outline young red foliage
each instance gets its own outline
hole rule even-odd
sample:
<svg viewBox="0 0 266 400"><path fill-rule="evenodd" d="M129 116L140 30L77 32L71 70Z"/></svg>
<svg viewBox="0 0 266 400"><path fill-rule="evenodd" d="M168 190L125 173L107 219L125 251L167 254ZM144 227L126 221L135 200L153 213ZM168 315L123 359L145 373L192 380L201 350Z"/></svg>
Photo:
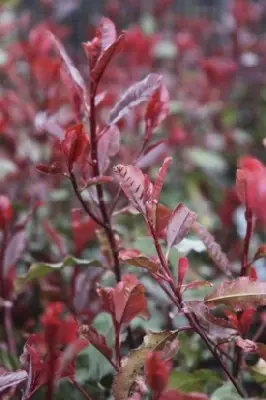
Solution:
<svg viewBox="0 0 266 400"><path fill-rule="evenodd" d="M178 264L177 268L178 274L178 283L177 287L179 291L180 291L182 284L187 272L188 272L189 268L189 262L187 258L185 257L180 257L178 260Z"/></svg>
<svg viewBox="0 0 266 400"><path fill-rule="evenodd" d="M80 159L84 152L89 142L88 137L84 130L83 124L77 124L72 126L66 130L64 138L61 143L62 150L65 156L66 161L69 172L71 172L75 163Z"/></svg>
<svg viewBox="0 0 266 400"><path fill-rule="evenodd" d="M171 369L171 365L169 362L162 359L160 352L153 352L149 353L146 359L145 365L145 369L147 382L154 395L155 394L158 395L162 393L166 387L168 383L169 376Z"/></svg>
<svg viewBox="0 0 266 400"><path fill-rule="evenodd" d="M139 316L145 319L149 319L149 312L147 308L147 302L144 291L144 286L138 282L136 277L133 275L125 275L119 283L113 288L107 288L99 287L98 292L102 299L103 303L103 309L107 312L111 314L114 325L119 333L122 326L124 327L128 325L135 317Z"/></svg>
<svg viewBox="0 0 266 400"><path fill-rule="evenodd" d="M265 183L266 181L266 169L264 165L258 160L254 158L250 157L242 157L238 162L238 166L236 180L236 187L237 193L241 202L249 209L254 212L257 217L264 223L266 222L266 215L264 206L266 199Z"/></svg>
<svg viewBox="0 0 266 400"><path fill-rule="evenodd" d="M13 208L7 196L1 195L0 198L0 230L5 229L7 226L13 215Z"/></svg>

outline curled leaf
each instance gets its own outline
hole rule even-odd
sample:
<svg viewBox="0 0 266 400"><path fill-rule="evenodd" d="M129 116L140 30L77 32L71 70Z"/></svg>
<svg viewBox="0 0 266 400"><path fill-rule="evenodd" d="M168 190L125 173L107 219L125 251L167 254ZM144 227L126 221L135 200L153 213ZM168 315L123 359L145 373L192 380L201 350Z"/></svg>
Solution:
<svg viewBox="0 0 266 400"><path fill-rule="evenodd" d="M142 254L139 250L135 249L123 249L125 250L120 250L119 255L119 259L123 262L125 262L131 265L148 269L150 272L155 273L158 271L158 264L153 260Z"/></svg>

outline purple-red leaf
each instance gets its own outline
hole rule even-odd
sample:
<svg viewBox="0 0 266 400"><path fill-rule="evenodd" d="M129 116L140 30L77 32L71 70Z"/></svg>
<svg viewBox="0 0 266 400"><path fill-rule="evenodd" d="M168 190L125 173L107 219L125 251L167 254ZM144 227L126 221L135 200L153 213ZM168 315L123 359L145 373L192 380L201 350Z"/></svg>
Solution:
<svg viewBox="0 0 266 400"><path fill-rule="evenodd" d="M55 175L60 174L64 172L64 167L61 162L53 162L52 164L48 165L40 164L36 165L36 169L40 172L47 174Z"/></svg>
<svg viewBox="0 0 266 400"><path fill-rule="evenodd" d="M45 232L50 239L51 241L56 247L58 251L61 256L65 256L66 254L66 247L64 242L60 234L59 233L51 223L46 220L43 220L42 222L42 226Z"/></svg>
<svg viewBox="0 0 266 400"><path fill-rule="evenodd" d="M116 165L114 169L115 176L119 183L126 196L133 206L144 215L146 214L146 208L144 199L145 191L145 177L141 170L136 167L132 165L125 166L121 165Z"/></svg>
<svg viewBox="0 0 266 400"><path fill-rule="evenodd" d="M101 48L102 52L104 51L116 41L116 36L117 36L116 32L116 28L114 24L109 18L103 17L101 20L99 27L97 30L96 36L98 36L100 40Z"/></svg>
<svg viewBox="0 0 266 400"><path fill-rule="evenodd" d="M69 91L72 100L78 117L80 117L85 106L88 111L87 92L86 85L83 78L80 73L74 65L71 59L70 59L63 46L54 35L50 31L50 37L58 52L60 56L62 62L63 70L62 78Z"/></svg>
<svg viewBox="0 0 266 400"><path fill-rule="evenodd" d="M231 281L225 281L220 284L205 298L205 302L209 307L213 307L221 304L229 306L235 310L244 310L250 308L255 307L266 304L266 283L264 282L251 280L250 278L246 277L241 277Z"/></svg>
<svg viewBox="0 0 266 400"><path fill-rule="evenodd" d="M118 125L114 125L110 127L100 136L98 143L98 148L97 146L98 154L99 168L101 175L105 172L108 167L110 163L110 158L114 156L119 152L120 144L120 132L117 126Z"/></svg>
<svg viewBox="0 0 266 400"><path fill-rule="evenodd" d="M185 257L180 257L178 260L178 289L180 290L181 287L183 283L183 281L189 268L189 262L187 258Z"/></svg>
<svg viewBox="0 0 266 400"><path fill-rule="evenodd" d="M10 371L5 369L1 367L0 370L0 392L4 391L9 388L13 386L16 386L24 381L28 378L28 373L24 370Z"/></svg>
<svg viewBox="0 0 266 400"><path fill-rule="evenodd" d="M231 275L230 266L229 260L225 254L222 250L220 245L216 242L213 236L208 232L206 228L197 222L196 221L193 225L193 229L197 234L200 238L206 247L208 253L210 257L213 261L225 274L230 275Z"/></svg>
<svg viewBox="0 0 266 400"><path fill-rule="evenodd" d="M102 297L104 309L111 314L114 322L115 326L128 325L135 317L139 316L145 319L149 319L149 312L147 308L147 301L145 297L144 289L143 285L138 282L135 276L131 275L125 275L119 283L113 288L106 288L100 287L98 290L99 295Z"/></svg>
<svg viewBox="0 0 266 400"><path fill-rule="evenodd" d="M84 131L83 124L76 124L66 129L65 136L61 144L62 149L66 159L69 171L72 171L74 163L78 161L84 152L89 142L88 137Z"/></svg>
<svg viewBox="0 0 266 400"><path fill-rule="evenodd" d="M234 336L236 336L237 332L235 327L233 326L231 322L223 318L218 318L213 316L210 311L208 307L205 305L203 301L190 301L185 303L185 309L187 313L192 313L196 315L199 323L203 330L211 337L216 340L223 341L228 341Z"/></svg>
<svg viewBox="0 0 266 400"><path fill-rule="evenodd" d="M99 82L106 68L112 59L115 54L119 52L121 48L124 41L125 35L125 33L121 33L115 42L105 49L105 50L99 57L94 68L93 69L91 74L91 78L95 81L93 82Z"/></svg>
<svg viewBox="0 0 266 400"><path fill-rule="evenodd" d="M189 230L193 224L196 220L197 216L194 212L190 211L182 202L173 210L167 229L167 242L169 249L176 245L187 235Z"/></svg>
<svg viewBox="0 0 266 400"><path fill-rule="evenodd" d="M159 88L154 92L148 103L145 115L145 132L144 141L148 141L150 137L153 130L158 127L158 126L165 118L169 112L169 105L170 101L169 97L169 93L165 85L161 84Z"/></svg>
<svg viewBox="0 0 266 400"><path fill-rule="evenodd" d="M3 263L3 273L5 277L8 273L10 267L15 266L22 256L26 246L26 233L24 229L22 229L15 233L8 243L6 250L5 248Z"/></svg>
<svg viewBox="0 0 266 400"><path fill-rule="evenodd" d="M116 124L119 120L127 114L132 108L141 103L148 100L152 95L154 91L158 88L161 83L161 79L162 79L161 75L153 73L154 74L149 74L146 78L141 81L134 84L127 90L118 102L111 111L109 115L107 123L110 125Z"/></svg>
<svg viewBox="0 0 266 400"><path fill-rule="evenodd" d="M121 261L137 267L147 268L150 272L155 273L158 271L158 265L153 259L149 258L141 253L139 250L131 248L132 249L128 249L120 250L119 254L119 258Z"/></svg>
<svg viewBox="0 0 266 400"><path fill-rule="evenodd" d="M158 175L154 183L152 194L152 200L154 201L158 201L164 182L166 174L170 165L172 161L172 157L168 157L164 160L163 164L158 173Z"/></svg>
<svg viewBox="0 0 266 400"><path fill-rule="evenodd" d="M112 358L112 349L107 345L105 337L97 332L95 328L91 326L87 325L82 325L80 329L80 331L81 335L85 337L89 342L91 344L100 352L107 358L110 359Z"/></svg>

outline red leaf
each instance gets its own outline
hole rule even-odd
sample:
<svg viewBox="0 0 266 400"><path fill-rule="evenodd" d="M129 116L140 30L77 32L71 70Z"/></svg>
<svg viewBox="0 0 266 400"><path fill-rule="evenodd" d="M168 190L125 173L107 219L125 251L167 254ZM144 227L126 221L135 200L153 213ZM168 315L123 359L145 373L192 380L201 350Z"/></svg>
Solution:
<svg viewBox="0 0 266 400"><path fill-rule="evenodd" d="M228 341L237 334L236 329L231 322L223 318L218 318L213 316L208 308L203 301L190 301L186 303L187 313L192 313L196 315L199 323L202 328L209 336L215 340L224 341Z"/></svg>
<svg viewBox="0 0 266 400"><path fill-rule="evenodd" d="M201 287L212 287L212 283L208 282L210 281L200 280L196 280L191 282L187 284L181 286L182 292L183 292L187 290L193 289L197 289Z"/></svg>
<svg viewBox="0 0 266 400"><path fill-rule="evenodd" d="M144 215L146 215L146 206L144 201L145 189L145 177L141 170L136 167L132 165L125 166L121 165L114 166L114 172L117 179L120 185L126 196L133 206Z"/></svg>
<svg viewBox="0 0 266 400"><path fill-rule="evenodd" d="M69 90L72 97L72 100L75 106L77 112L77 116L80 117L82 113L84 107L88 110L87 99L87 92L86 85L81 75L77 69L73 64L71 60L67 54L63 46L56 38L51 32L50 37L56 48L59 54L62 61L64 74L62 76L64 82Z"/></svg>
<svg viewBox="0 0 266 400"><path fill-rule="evenodd" d="M143 155L137 161L136 166L140 168L147 168L162 160L164 156L166 156L168 153L167 141L165 140L160 140L160 141L148 147L145 151Z"/></svg>
<svg viewBox="0 0 266 400"><path fill-rule="evenodd" d="M59 379L63 377L69 377L74 378L74 369L72 364L76 357L82 350L88 346L88 344L87 340L81 339L76 339L72 341L72 342L68 344L66 348L61 355L58 361L58 367L56 371L56 379Z"/></svg>
<svg viewBox="0 0 266 400"><path fill-rule="evenodd" d="M145 297L143 285L138 282L135 276L131 275L126 275L122 277L122 281L117 284L114 288L104 288L100 287L98 290L99 295L101 296L103 301L104 309L111 314L114 321L114 326L118 325L120 330L121 325L128 325L134 317L140 316L146 319L150 318L149 317L149 312L147 308L147 302Z"/></svg>
<svg viewBox="0 0 266 400"><path fill-rule="evenodd" d="M197 222L193 223L193 228L196 233L200 238L206 247L208 253L210 257L217 266L227 275L231 275L230 266L229 260L225 254L222 250L220 245L216 242L214 237L206 230L206 228Z"/></svg>
<svg viewBox="0 0 266 400"><path fill-rule="evenodd" d="M159 88L153 93L148 103L145 115L145 135L144 140L147 142L149 139L153 130L157 128L160 123L165 119L169 112L169 105L170 101L169 97L169 93L165 85L161 84Z"/></svg>
<svg viewBox="0 0 266 400"><path fill-rule="evenodd" d="M9 371L2 367L0 367L0 392L4 391L9 388L17 385L23 382L28 378L28 374L25 370Z"/></svg>
<svg viewBox="0 0 266 400"><path fill-rule="evenodd" d="M189 269L189 262L187 258L185 257L180 257L178 260L178 289L179 291L183 283L185 276Z"/></svg>
<svg viewBox="0 0 266 400"><path fill-rule="evenodd" d="M244 337L246 336L251 326L255 311L255 308L249 308L251 309L246 309L241 316L239 323L241 335Z"/></svg>
<svg viewBox="0 0 266 400"><path fill-rule="evenodd" d="M248 353L251 352L253 353L257 351L257 344L251 340L247 339L239 338L236 341L236 345L242 349L243 351Z"/></svg>
<svg viewBox="0 0 266 400"><path fill-rule="evenodd" d="M105 70L115 54L119 52L121 48L124 41L125 35L125 33L121 33L115 42L112 44L100 55L94 68L91 75L94 82L99 82Z"/></svg>
<svg viewBox="0 0 266 400"><path fill-rule="evenodd" d="M58 231L47 221L43 220L42 223L43 228L46 233L57 248L59 252L59 253L63 258L66 254L66 248L63 240Z"/></svg>
<svg viewBox="0 0 266 400"><path fill-rule="evenodd" d="M5 228L7 226L13 215L13 209L8 197L4 196L5 195L0 195L0 230Z"/></svg>
<svg viewBox="0 0 266 400"><path fill-rule="evenodd" d="M116 41L116 29L114 24L109 18L103 17L101 20L100 25L97 31L96 36L100 38L101 48L102 52L104 51Z"/></svg>
<svg viewBox="0 0 266 400"><path fill-rule="evenodd" d="M72 171L74 163L78 161L84 152L88 144L88 137L84 131L83 124L77 124L72 126L66 130L64 139L61 143L62 149L65 155L68 166L68 171Z"/></svg>
<svg viewBox="0 0 266 400"><path fill-rule="evenodd" d="M156 214L156 231L158 236L160 237L164 236L164 232L169 223L172 213L170 209L167 207L161 204L159 204L157 205Z"/></svg>
<svg viewBox="0 0 266 400"><path fill-rule="evenodd" d="M54 162L50 165L38 164L36 167L37 170L43 173L48 174L54 175L61 174L64 172L64 168L61 162Z"/></svg>
<svg viewBox="0 0 266 400"><path fill-rule="evenodd" d="M120 132L117 126L118 125L114 125L110 127L100 136L100 137L98 141L98 148L97 146L99 165L100 173L103 174L109 166L110 162L110 158L114 156L119 152L120 144Z"/></svg>
<svg viewBox="0 0 266 400"><path fill-rule="evenodd" d="M154 91L158 88L161 83L161 75L155 74L149 74L146 78L141 81L134 84L127 90L118 102L111 111L108 118L108 125L112 125L115 124L130 111L130 109L143 102L148 100L152 95Z"/></svg>
<svg viewBox="0 0 266 400"><path fill-rule="evenodd" d="M168 383L169 375L171 368L171 364L166 361L161 359L160 351L155 351L149 353L146 360L145 365L146 376L147 382L149 386L153 393L159 394L163 392L166 387Z"/></svg>
<svg viewBox="0 0 266 400"><path fill-rule="evenodd" d="M186 393L178 392L174 390L169 390L165 392L160 396L159 400L208 400L208 396L206 394L193 392L191 393Z"/></svg>
<svg viewBox="0 0 266 400"><path fill-rule="evenodd" d="M5 277L8 273L9 269L13 266L15 266L22 256L26 247L26 233L24 229L22 229L18 231L13 235L8 243L4 253L3 266L3 273Z"/></svg>
<svg viewBox="0 0 266 400"><path fill-rule="evenodd" d="M91 344L101 352L106 358L111 359L112 357L112 349L107 345L105 337L97 332L95 328L91 326L86 325L82 325L80 329L80 332L89 342Z"/></svg>
<svg viewBox="0 0 266 400"><path fill-rule="evenodd" d="M74 254L76 255L80 254L82 250L83 250L87 243L95 237L95 232L98 226L96 222L90 218L88 217L82 218L79 211L77 210L73 210L72 213L72 228L73 234L74 250Z"/></svg>
<svg viewBox="0 0 266 400"><path fill-rule="evenodd" d="M119 258L121 261L137 267L142 267L147 269L153 273L156 273L158 270L158 264L153 260L144 255L139 251L136 249L130 248L132 249L128 249L120 250L119 254Z"/></svg>
<svg viewBox="0 0 266 400"><path fill-rule="evenodd" d="M190 211L182 202L173 210L167 229L167 239L168 247L170 248L177 244L187 235L189 230L193 224L196 220L197 216L194 212Z"/></svg>
<svg viewBox="0 0 266 400"><path fill-rule="evenodd" d="M154 185L152 193L152 200L154 201L158 201L164 182L166 174L170 165L172 161L172 157L168 157L164 160L163 164L158 173L158 175L154 183Z"/></svg>
<svg viewBox="0 0 266 400"><path fill-rule="evenodd" d="M259 278L257 278L257 273L255 268L253 267L255 266L251 266L249 269L249 271L248 275L250 279L255 281Z"/></svg>
<svg viewBox="0 0 266 400"><path fill-rule="evenodd" d="M244 157L239 160L238 165L236 181L236 188L238 196L241 202L254 212L257 217L261 219L265 224L266 220L265 206L266 196L265 186L266 180L266 168L261 162L254 158L250 157Z"/></svg>

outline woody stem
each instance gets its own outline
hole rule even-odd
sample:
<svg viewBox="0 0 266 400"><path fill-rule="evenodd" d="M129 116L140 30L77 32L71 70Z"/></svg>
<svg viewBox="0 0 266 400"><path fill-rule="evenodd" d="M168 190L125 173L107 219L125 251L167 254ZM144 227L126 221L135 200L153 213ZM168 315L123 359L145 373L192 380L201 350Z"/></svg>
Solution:
<svg viewBox="0 0 266 400"><path fill-rule="evenodd" d="M96 183L96 189L99 206L102 218L102 224L101 224L105 231L110 247L112 254L114 271L116 278L117 283L121 280L121 276L119 256L118 248L115 237L108 211L106 204L104 200L104 194L102 185ZM93 176L96 177L100 176L100 172L98 154L98 148L97 131L95 99L97 86L91 80L90 89L90 127L91 149L91 156L92 162ZM132 334L130 327L128 327L128 339L130 347L134 347L133 339Z"/></svg>

